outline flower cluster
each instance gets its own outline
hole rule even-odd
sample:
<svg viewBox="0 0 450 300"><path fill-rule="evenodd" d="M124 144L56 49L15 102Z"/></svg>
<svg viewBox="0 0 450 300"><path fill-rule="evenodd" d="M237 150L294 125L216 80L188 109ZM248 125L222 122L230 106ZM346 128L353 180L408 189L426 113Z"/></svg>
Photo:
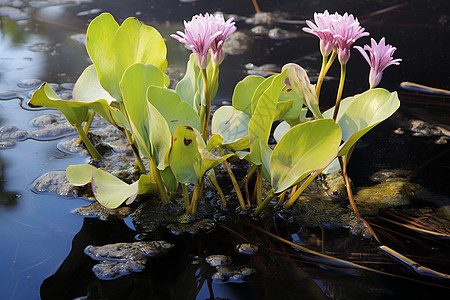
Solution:
<svg viewBox="0 0 450 300"><path fill-rule="evenodd" d="M337 54L339 62L343 65L347 63L350 57L350 48L357 39L370 35L361 27L357 18L350 14L346 13L343 16L337 13L331 14L326 9L323 13L315 13L314 16L315 23L306 20L308 27L302 28L306 32L315 35L320 39L320 49L323 56L328 57L333 51ZM390 65L398 65L402 59L393 59L392 55L395 52L396 48L386 44L383 37L378 44L372 38L371 47L365 44L364 48L357 46L354 47L363 55L371 68L369 78L370 87L372 88L378 85L381 79L383 70ZM370 57L367 54L364 50L369 51Z"/></svg>
<svg viewBox="0 0 450 300"><path fill-rule="evenodd" d="M306 23L309 27L302 28L304 31L315 35L320 38L320 48L323 55L328 56L332 51L336 51L338 54L338 58L341 64L345 64L348 62L350 55L350 48L355 41L361 37L370 35L369 33L364 31L365 29L361 27L357 18L350 14L345 13L343 16L337 13L330 15L326 9L323 13L315 13L314 17L316 24L310 21L306 21Z"/></svg>
<svg viewBox="0 0 450 300"><path fill-rule="evenodd" d="M224 42L230 35L236 31L236 26L234 25L233 18L231 18L225 21L223 15L219 14L215 16L207 13L204 16L201 14L193 16L190 22L184 21L185 28L185 32L177 31L178 35L174 34L170 36L174 38L190 47L195 55L198 64L201 69L205 69L207 65L209 48L211 50L211 58L214 63L218 65L223 61L224 56L222 47Z"/></svg>

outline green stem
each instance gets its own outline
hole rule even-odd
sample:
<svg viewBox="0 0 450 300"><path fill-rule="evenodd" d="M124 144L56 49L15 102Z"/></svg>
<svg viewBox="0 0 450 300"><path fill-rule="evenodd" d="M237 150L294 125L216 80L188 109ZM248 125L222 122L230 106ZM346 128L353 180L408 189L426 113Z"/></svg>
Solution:
<svg viewBox="0 0 450 300"><path fill-rule="evenodd" d="M261 205L262 201L262 166L258 166L257 173L257 183L256 181L257 187L257 202L258 206Z"/></svg>
<svg viewBox="0 0 450 300"><path fill-rule="evenodd" d="M150 173L152 180L154 180L157 186L158 191L160 195L162 203L165 204L169 204L170 202L160 174L155 161L151 156L150 158Z"/></svg>
<svg viewBox="0 0 450 300"><path fill-rule="evenodd" d="M301 194L312 181L315 178L320 174L323 169L319 169L310 174L310 175L302 184L299 188L298 187L293 195L291 195L291 196L285 205L285 209L287 209L295 203L298 198Z"/></svg>
<svg viewBox="0 0 450 300"><path fill-rule="evenodd" d="M193 216L197 215L196 214L197 205L197 201L199 198L201 194L201 192L203 188L204 181L204 177L202 177L200 184L199 184L194 187L194 191L192 197L191 203L189 209L189 213Z"/></svg>
<svg viewBox="0 0 450 300"><path fill-rule="evenodd" d="M205 104L206 105L201 104L200 118L201 122L201 133L203 138L205 142L207 142L209 131L209 125L210 103L210 95L207 77L207 74L206 69L201 69L203 81L204 88Z"/></svg>
<svg viewBox="0 0 450 300"><path fill-rule="evenodd" d="M260 215L260 214L263 210L268 205L275 195L275 193L273 189L271 189L262 203L257 206L259 207L255 210L254 215L256 217Z"/></svg>
<svg viewBox="0 0 450 300"><path fill-rule="evenodd" d="M346 64L341 64L341 68L340 81L337 95L336 99L335 110L334 108L333 119L336 121L337 116L339 111L340 103L342 98L342 94L345 80L346 72Z"/></svg>
<svg viewBox="0 0 450 300"><path fill-rule="evenodd" d="M93 110L89 110L88 120L87 120L83 129L83 130L86 134L87 135L89 131L91 125L93 121L93 119L95 115L95 111ZM82 140L81 136L80 136L76 143L79 144L80 144Z"/></svg>
<svg viewBox="0 0 450 300"><path fill-rule="evenodd" d="M218 185L216 181L215 181L208 175L207 174L208 181L209 179L210 184L216 188L220 196L224 207L226 207L226 201L225 196L222 190L219 185Z"/></svg>
<svg viewBox="0 0 450 300"><path fill-rule="evenodd" d="M187 185L184 183L181 184L184 200L185 205L186 213L188 213L188 210L190 206L189 193L188 195Z"/></svg>
<svg viewBox="0 0 450 300"><path fill-rule="evenodd" d="M145 165L144 164L140 156L138 148L134 139L131 135L128 130L124 129L123 130L131 147L136 160L136 163L140 171L145 173L146 171Z"/></svg>
<svg viewBox="0 0 450 300"><path fill-rule="evenodd" d="M74 125L82 140L87 148L88 151L93 158L98 159L102 159L102 156L93 145L89 139L87 135L80 124L76 124L78 125Z"/></svg>
<svg viewBox="0 0 450 300"><path fill-rule="evenodd" d="M326 66L328 61L328 57L330 56L325 56L323 55L322 65L321 68L317 82L316 87L316 97L317 103L319 106L319 102L320 92L323 81L326 74Z"/></svg>
<svg viewBox="0 0 450 300"><path fill-rule="evenodd" d="M241 191L238 183L227 160L224 160L224 164L231 180L239 201L242 210L246 210L247 208ZM223 156L222 151L218 148L217 147L218 153L222 156Z"/></svg>
<svg viewBox="0 0 450 300"><path fill-rule="evenodd" d="M346 164L343 160L342 156L339 156L338 159L340 164L342 175L343 175L349 201L351 207L356 216L360 218L368 229L370 230L374 238L380 243L379 239L371 227L368 223L360 214L357 208L351 188L349 178L347 174Z"/></svg>

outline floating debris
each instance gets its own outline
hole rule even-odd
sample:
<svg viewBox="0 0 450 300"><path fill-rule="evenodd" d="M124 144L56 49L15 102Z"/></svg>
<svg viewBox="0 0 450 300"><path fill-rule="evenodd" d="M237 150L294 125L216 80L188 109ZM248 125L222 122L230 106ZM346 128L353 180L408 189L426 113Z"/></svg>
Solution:
<svg viewBox="0 0 450 300"><path fill-rule="evenodd" d="M70 196L74 194L74 186L67 180L65 171L52 171L42 175L32 182L32 190L39 193L48 192L54 192L59 195L64 196Z"/></svg>
<svg viewBox="0 0 450 300"><path fill-rule="evenodd" d="M106 280L110 280L136 272L142 271L145 267L146 260L151 257L159 256L164 254L174 247L173 244L163 241L138 241L140 242L126 243L119 243L100 246L94 246L90 245L85 248L84 252L93 259L102 262L93 267L93 272L99 279Z"/></svg>
<svg viewBox="0 0 450 300"><path fill-rule="evenodd" d="M420 120L410 120L409 125L410 123L410 131L412 131L414 136L424 137L435 136L440 137L434 142L437 144L445 144L450 138L450 130L445 127L447 126L441 125L432 125L424 121Z"/></svg>
<svg viewBox="0 0 450 300"><path fill-rule="evenodd" d="M103 11L101 10L103 9L95 8L93 9L91 9L86 11L82 11L76 14L77 16L81 16L94 15L98 14Z"/></svg>
<svg viewBox="0 0 450 300"><path fill-rule="evenodd" d="M411 82L403 82L399 84L401 88L411 91L412 91L442 95L450 95L450 90L441 89L415 83Z"/></svg>
<svg viewBox="0 0 450 300"><path fill-rule="evenodd" d="M16 142L9 140L3 140L5 141L0 141L0 149L6 149L4 150L14 148L16 146Z"/></svg>

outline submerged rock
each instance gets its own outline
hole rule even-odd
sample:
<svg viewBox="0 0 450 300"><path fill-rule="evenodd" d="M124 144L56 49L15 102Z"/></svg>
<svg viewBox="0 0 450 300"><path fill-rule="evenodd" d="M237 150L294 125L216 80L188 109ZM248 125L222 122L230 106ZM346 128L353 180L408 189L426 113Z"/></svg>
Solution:
<svg viewBox="0 0 450 300"><path fill-rule="evenodd" d="M128 206L119 207L115 209L110 209L103 206L99 202L94 202L86 206L83 206L72 211L73 214L78 214L82 216L86 216L97 217L102 220L107 220L119 218L125 218L133 212L132 208Z"/></svg>
<svg viewBox="0 0 450 300"><path fill-rule="evenodd" d="M359 190L355 197L355 202L358 204L370 204L378 208L383 208L400 206L409 205L411 202L411 197L419 191L420 187L416 184L411 183L405 180L399 179L395 181L388 181L378 184L377 185Z"/></svg>
<svg viewBox="0 0 450 300"><path fill-rule="evenodd" d="M93 259L101 261L101 263L94 266L93 271L99 279L110 280L135 272L141 272L145 267L146 259L153 257L162 255L174 247L173 244L163 241L151 241L149 242L143 241L128 243L119 243L100 246L94 246L90 245L85 248L84 252Z"/></svg>
<svg viewBox="0 0 450 300"><path fill-rule="evenodd" d="M67 179L65 171L51 171L39 177L33 181L32 185L32 189L36 192L54 192L59 195L64 196L69 196L74 194L75 188Z"/></svg>
<svg viewBox="0 0 450 300"><path fill-rule="evenodd" d="M229 36L227 40L223 45L223 51L227 54L234 55L238 55L243 53L249 50L251 46L252 40L249 36L244 33L240 32L235 32Z"/></svg>
<svg viewBox="0 0 450 300"><path fill-rule="evenodd" d="M210 266L215 267L220 267L228 265L230 262L231 264L231 257L224 255L211 255L207 257L206 258L205 260Z"/></svg>
<svg viewBox="0 0 450 300"><path fill-rule="evenodd" d="M259 249L258 245L251 244L247 243L243 243L236 246L236 250L238 253L245 254L249 255L254 254L259 251Z"/></svg>
<svg viewBox="0 0 450 300"><path fill-rule="evenodd" d="M201 219L203 220L198 220L193 222L187 223L177 223L169 224L167 227L172 234L176 235L180 235L186 233L192 234L196 234L213 229L215 227L215 223L211 220L207 219Z"/></svg>

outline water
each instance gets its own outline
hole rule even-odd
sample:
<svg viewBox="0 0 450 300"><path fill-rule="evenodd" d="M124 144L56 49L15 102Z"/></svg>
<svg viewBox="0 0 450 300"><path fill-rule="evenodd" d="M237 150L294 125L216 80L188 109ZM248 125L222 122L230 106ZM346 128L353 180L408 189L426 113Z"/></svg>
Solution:
<svg viewBox="0 0 450 300"><path fill-rule="evenodd" d="M179 249L170 260L155 261L147 271L110 282L97 281L90 270L95 262L81 252L86 245L133 241L135 232L129 221L100 221L73 215L70 211L87 203L84 199L33 193L30 186L33 180L46 172L65 169L67 165L87 162L87 157L62 153L56 148L58 140L42 141L29 139L17 142L12 149L0 151L0 271L0 299L39 299L42 281L59 271L43 285L42 299L71 299L87 295L103 295L111 299L128 296L134 298L186 299L198 292L198 300L211 297L211 286L215 297L234 299L267 299L298 298L323 299L325 294L352 299L395 295L364 291L362 287L350 290L353 278L334 271L323 273L313 265L303 265L303 269L296 268L288 258L267 251L262 255L238 259L237 266L256 265L259 275L245 284L218 284L211 281L214 271L203 263L191 264L193 252L203 257L212 254L233 254L235 245L244 242L223 230L197 237L165 237L188 249ZM250 17L254 12L251 1L185 1L169 0L146 3L139 1L110 1L102 0L41 7L44 2L17 1L29 17L22 20L0 17L0 93L16 94L13 99L0 101L0 126L13 126L29 132L33 118L53 111L31 110L25 104L35 87L18 87L25 80L36 79L53 83L73 83L89 62L84 46L70 37L85 32L88 22L100 12L110 11L119 22L129 16L137 16L142 22L155 26L167 40L169 64L183 69L189 53L168 35L181 29L182 21L198 13L220 11ZM359 17L362 24L377 41L383 36L398 49L395 56L404 59L400 66L387 69L381 85L391 90L399 89L399 83L406 80L450 90L446 56L449 45L450 9L448 1L410 1L407 5L383 14L370 16L374 11L404 3L400 1L367 1L331 3L324 1L258 1L262 10L287 12L290 20L312 19L314 11L348 11ZM433 138L414 138L408 133L401 137L391 134L405 119L421 117L429 122L449 125L448 97L436 99L444 106L411 103L411 96L405 94L400 115L376 129L364 146L355 151L350 173L357 184L366 184L370 174L382 168L414 168L448 149L449 145L435 145ZM294 39L274 40L264 36L255 36L250 50L241 55L227 56L222 67L218 101L230 99L233 86L246 75L242 70L247 63L282 65L289 62L296 62L316 74L321 66L316 37L303 35ZM444 180L450 165L448 152L420 170L414 180L437 194L450 196ZM357 51L352 51L345 94L350 95L366 89L368 69ZM324 107L331 104L337 82L332 80L329 85L332 91L325 95ZM363 287L378 286L371 276L363 276L359 283ZM278 23L279 28L300 31L301 25ZM261 237L260 243L269 248L277 248L269 238ZM239 21L239 30L248 34L253 26ZM395 290L395 285L386 284L382 289ZM433 295L434 289L425 286L428 295ZM424 101L414 95L413 100ZM279 277L289 273L288 279ZM334 77L338 70L332 69Z"/></svg>

